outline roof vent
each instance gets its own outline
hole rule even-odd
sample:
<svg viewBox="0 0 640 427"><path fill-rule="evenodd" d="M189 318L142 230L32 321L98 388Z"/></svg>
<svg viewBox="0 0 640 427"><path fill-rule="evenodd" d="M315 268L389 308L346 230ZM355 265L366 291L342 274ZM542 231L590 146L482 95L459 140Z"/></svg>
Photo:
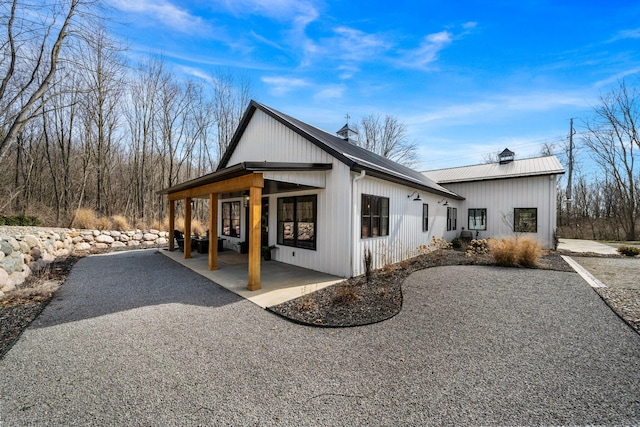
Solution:
<svg viewBox="0 0 640 427"><path fill-rule="evenodd" d="M509 163L513 161L515 156L515 153L511 151L507 148L506 148L498 155L499 159L499 164L505 164Z"/></svg>

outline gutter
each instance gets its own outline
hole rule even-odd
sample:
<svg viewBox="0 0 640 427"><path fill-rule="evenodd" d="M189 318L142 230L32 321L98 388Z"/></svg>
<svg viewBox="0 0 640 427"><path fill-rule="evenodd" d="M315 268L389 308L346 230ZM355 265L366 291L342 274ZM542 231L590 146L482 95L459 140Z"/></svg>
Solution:
<svg viewBox="0 0 640 427"><path fill-rule="evenodd" d="M352 179L352 205L351 226L350 253L350 277L352 277L354 272L353 268L354 264L354 257L355 259L354 251L356 235L355 231L356 229L356 222L359 215L356 215L357 206L357 202L355 197L356 193L356 182L364 178L365 178L366 172L364 169L360 171L360 175L356 176Z"/></svg>

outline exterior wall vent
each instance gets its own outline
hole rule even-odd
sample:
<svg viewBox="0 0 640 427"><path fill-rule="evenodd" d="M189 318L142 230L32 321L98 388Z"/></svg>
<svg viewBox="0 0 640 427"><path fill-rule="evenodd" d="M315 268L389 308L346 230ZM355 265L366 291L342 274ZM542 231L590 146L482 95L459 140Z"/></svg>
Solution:
<svg viewBox="0 0 640 427"><path fill-rule="evenodd" d="M498 155L499 159L499 164L505 164L509 163L513 161L515 156L515 153L511 151L507 148L506 148Z"/></svg>

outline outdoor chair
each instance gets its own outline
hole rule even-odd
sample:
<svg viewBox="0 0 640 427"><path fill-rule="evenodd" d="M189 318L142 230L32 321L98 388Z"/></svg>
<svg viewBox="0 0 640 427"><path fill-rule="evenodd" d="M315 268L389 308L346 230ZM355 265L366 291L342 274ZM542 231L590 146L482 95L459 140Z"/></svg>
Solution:
<svg viewBox="0 0 640 427"><path fill-rule="evenodd" d="M178 245L179 250L184 252L184 234L181 232L177 230L174 230L173 232L173 236L176 241Z"/></svg>

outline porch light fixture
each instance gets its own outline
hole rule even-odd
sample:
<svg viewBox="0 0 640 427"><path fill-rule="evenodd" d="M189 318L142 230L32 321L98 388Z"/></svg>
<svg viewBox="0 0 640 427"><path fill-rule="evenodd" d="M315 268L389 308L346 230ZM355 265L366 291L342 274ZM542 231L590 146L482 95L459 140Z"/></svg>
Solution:
<svg viewBox="0 0 640 427"><path fill-rule="evenodd" d="M440 200L442 201L438 201L438 204L442 204L444 206L449 206L449 204L447 200L445 199Z"/></svg>
<svg viewBox="0 0 640 427"><path fill-rule="evenodd" d="M416 191L414 191L409 195L406 197L411 198L415 193L416 197L412 200L415 201L422 201L422 200L418 192Z"/></svg>
<svg viewBox="0 0 640 427"><path fill-rule="evenodd" d="M249 196L245 196L244 201L244 206L245 208L248 207L249 203Z"/></svg>

